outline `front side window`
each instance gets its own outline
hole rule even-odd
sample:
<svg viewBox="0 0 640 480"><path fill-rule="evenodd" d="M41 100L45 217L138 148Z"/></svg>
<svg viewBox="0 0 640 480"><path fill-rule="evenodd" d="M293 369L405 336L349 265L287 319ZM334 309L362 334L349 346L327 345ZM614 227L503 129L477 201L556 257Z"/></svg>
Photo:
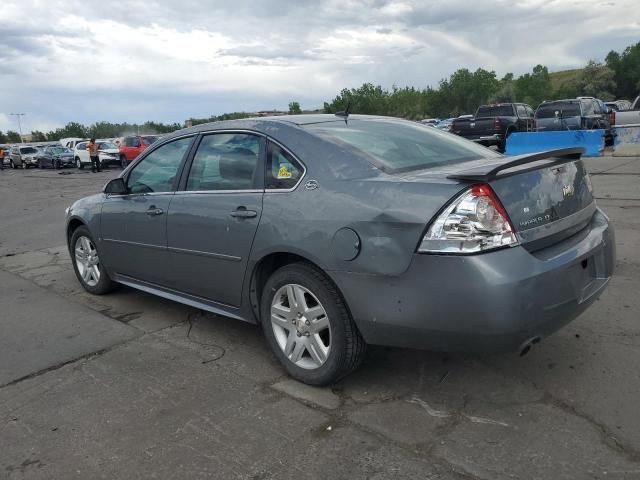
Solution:
<svg viewBox="0 0 640 480"><path fill-rule="evenodd" d="M127 182L129 193L135 194L139 193L168 192L173 190L179 167L192 141L192 137L186 137L168 143L163 145L146 156L135 166L129 175Z"/></svg>
<svg viewBox="0 0 640 480"><path fill-rule="evenodd" d="M526 110L524 106L520 105L518 105L517 108L518 115L520 118L524 118L528 117L527 111Z"/></svg>
<svg viewBox="0 0 640 480"><path fill-rule="evenodd" d="M267 156L266 183L266 188L271 189L288 189L292 188L296 185L303 173L303 168L289 153L276 144L270 142L268 147Z"/></svg>
<svg viewBox="0 0 640 480"><path fill-rule="evenodd" d="M76 150L86 150L87 142L81 142L83 143L78 143L76 146Z"/></svg>
<svg viewBox="0 0 640 480"><path fill-rule="evenodd" d="M241 133L223 133L207 135L203 138L194 157L187 182L186 190L193 191L246 190L255 188L255 176L259 162L260 152L260 138L254 135Z"/></svg>

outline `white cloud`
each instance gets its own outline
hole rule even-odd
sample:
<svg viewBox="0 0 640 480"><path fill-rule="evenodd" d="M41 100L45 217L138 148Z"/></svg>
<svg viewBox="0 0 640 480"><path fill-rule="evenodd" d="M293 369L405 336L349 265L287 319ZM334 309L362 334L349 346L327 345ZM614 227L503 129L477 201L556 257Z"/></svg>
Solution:
<svg viewBox="0 0 640 480"><path fill-rule="evenodd" d="M356 87L366 81L378 84L421 87L433 85L459 68L484 68L520 74L541 62L553 69L581 66L590 58L601 59L611 49L618 50L640 39L636 1L488 0L474 3L439 0L331 0L308 2L245 0L212 3L195 0L142 0L114 3L107 8L97 0L4 0L0 12L0 101L3 111L28 111L28 129L48 129L72 120L88 123L101 120L122 121L180 121L189 116L202 116L231 110L285 108L288 101L299 100L304 107L318 107L335 96L343 87ZM0 113L0 130L15 129L13 120Z"/></svg>

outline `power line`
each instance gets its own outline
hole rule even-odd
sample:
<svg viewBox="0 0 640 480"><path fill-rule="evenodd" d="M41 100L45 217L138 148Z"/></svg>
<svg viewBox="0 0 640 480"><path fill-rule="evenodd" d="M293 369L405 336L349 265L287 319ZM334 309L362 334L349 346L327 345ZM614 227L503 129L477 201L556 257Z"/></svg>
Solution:
<svg viewBox="0 0 640 480"><path fill-rule="evenodd" d="M24 139L21 126L21 117L27 115L24 113L9 113L10 116L16 116L18 121L21 143L24 143Z"/></svg>

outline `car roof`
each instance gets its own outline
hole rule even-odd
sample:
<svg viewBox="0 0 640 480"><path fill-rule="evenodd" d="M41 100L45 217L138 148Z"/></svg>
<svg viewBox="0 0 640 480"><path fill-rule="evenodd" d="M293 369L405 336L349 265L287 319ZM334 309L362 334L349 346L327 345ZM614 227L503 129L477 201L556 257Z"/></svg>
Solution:
<svg viewBox="0 0 640 480"><path fill-rule="evenodd" d="M226 128L249 129L259 131L263 130L271 126L280 126L299 127L312 124L344 122L346 117L333 114L306 114L304 115L289 115L256 117L205 123L175 131L170 134L162 136L163 141L179 136L213 130L228 129ZM352 114L347 117L348 120L371 120L408 121L394 117Z"/></svg>

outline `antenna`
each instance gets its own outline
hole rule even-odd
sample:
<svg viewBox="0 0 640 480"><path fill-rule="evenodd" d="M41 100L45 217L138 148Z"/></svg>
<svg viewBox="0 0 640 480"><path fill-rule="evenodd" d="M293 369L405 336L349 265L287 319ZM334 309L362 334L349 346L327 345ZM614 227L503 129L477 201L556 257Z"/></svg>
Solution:
<svg viewBox="0 0 640 480"><path fill-rule="evenodd" d="M345 124L348 125L348 120L349 112L351 104L351 100L349 100L346 108L344 111L340 111L335 113L335 116L344 117Z"/></svg>

